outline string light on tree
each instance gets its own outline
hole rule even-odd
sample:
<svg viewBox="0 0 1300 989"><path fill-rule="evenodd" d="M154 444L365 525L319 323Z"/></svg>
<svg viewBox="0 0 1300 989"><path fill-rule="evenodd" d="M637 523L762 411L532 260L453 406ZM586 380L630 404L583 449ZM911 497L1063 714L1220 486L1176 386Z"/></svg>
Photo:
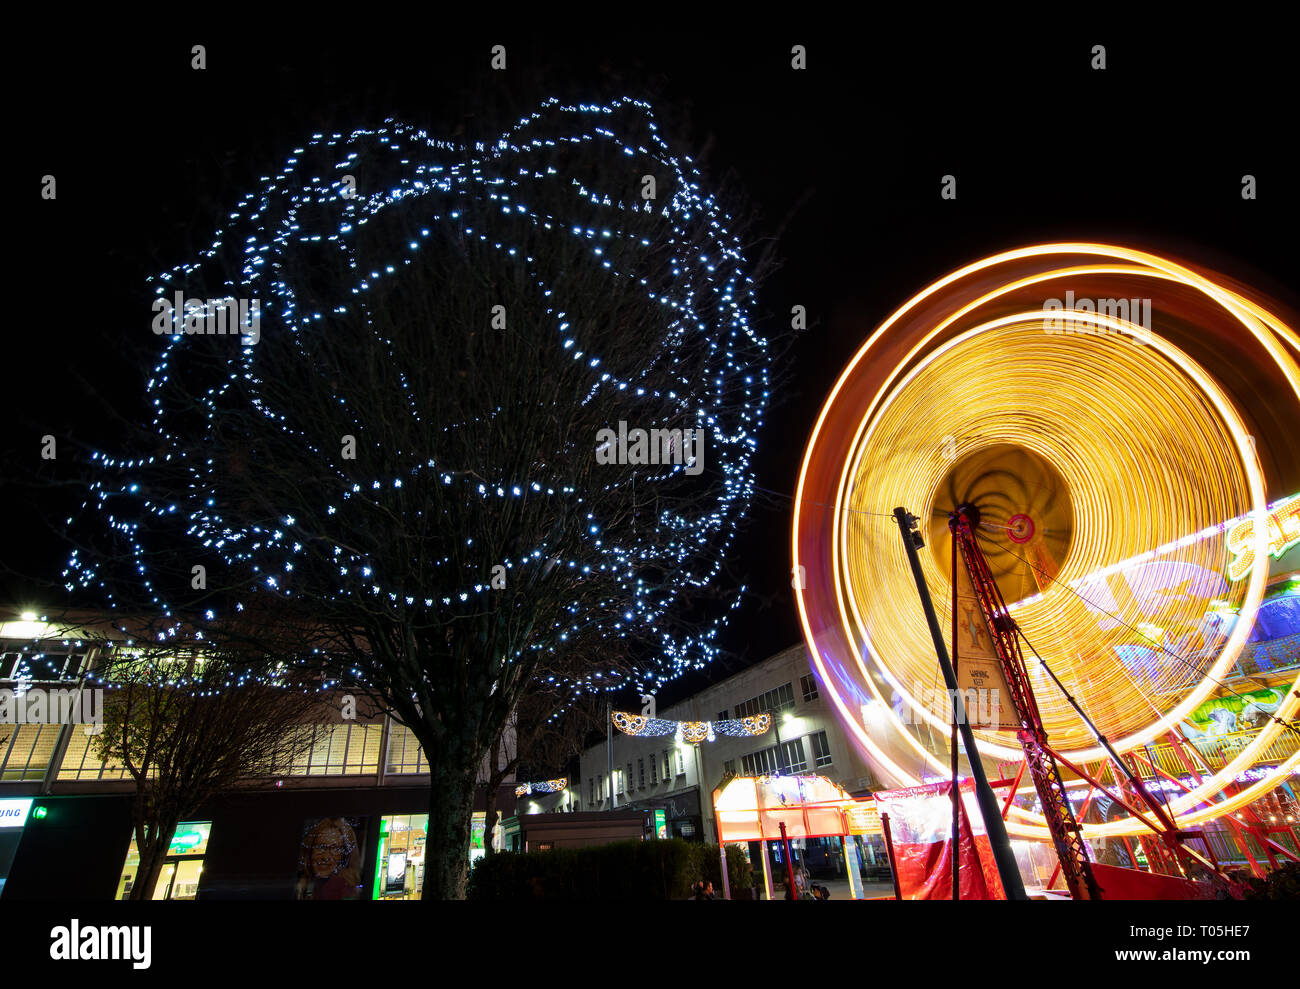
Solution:
<svg viewBox="0 0 1300 989"><path fill-rule="evenodd" d="M751 323L754 283L730 219L687 157L672 154L645 102L624 98L605 105L547 102L493 140L459 144L391 119L378 128L315 134L238 202L206 251L150 280L154 295L261 300L259 340L166 335L146 390L152 409L150 452L130 458L98 452L85 513L127 546L140 600L125 601L100 557L74 551L64 574L68 590L97 590L109 605L189 619L192 603L159 568L188 557L217 560L243 599L209 609L205 620L217 623L264 601L358 602L427 627L438 627L494 603L490 566L503 565L511 588L562 569L603 581L609 592L596 604L576 597L562 617L537 630L506 661L561 654L578 642L652 638L654 658L635 675L647 693L714 658L717 631L744 591L688 632L667 619L722 576L722 565L753 494L753 460L769 399L770 348ZM657 464L635 474L647 493L699 479L708 484L708 509L648 509L634 534L590 508L596 492L570 482L564 463L594 456L594 436L573 436L565 449L539 451L528 468L463 462L439 454L439 439L487 429L501 408L466 409L459 420L429 419L420 402L424 383L394 357L392 387L405 399L409 425L430 438L428 449L383 450L375 438L374 410L350 398L345 367L330 409L353 444L350 458L278 391L287 369L264 356L292 347L308 370L323 334L362 333L360 345L382 354L401 354L405 343L384 320L386 300L404 285L403 276L443 262L450 245L469 245L500 262L536 298L550 358L570 361L586 375L580 403L617 399L628 421L676 422L707 431L708 468L703 479L686 478L686 464ZM419 589L350 537L380 512L407 519L428 508L429 496L509 510L545 503L552 515L583 519L581 541L554 538L541 528L473 573L446 552L425 561ZM663 334L652 363L623 374L620 356L588 351L590 328L570 298L555 259L572 257L596 269L627 303L662 315ZM254 456L220 444L232 410L253 413L272 440L305 452L315 465L293 504L257 517L240 506L241 471L261 468ZM543 676L577 693L630 687L613 669ZM659 174L660 199L642 199L639 184L611 185L607 175ZM402 224L412 231L384 259L373 256L374 236ZM675 369L674 357L687 344L706 344L707 364ZM569 166L580 155L620 166L585 172ZM403 465L390 473L365 474L357 465L374 460ZM345 273L323 289L311 281L320 271ZM647 278L663 266L665 243L671 252L667 278ZM321 558L332 565L328 587L319 581ZM462 555L478 550L473 535L465 533Z"/></svg>

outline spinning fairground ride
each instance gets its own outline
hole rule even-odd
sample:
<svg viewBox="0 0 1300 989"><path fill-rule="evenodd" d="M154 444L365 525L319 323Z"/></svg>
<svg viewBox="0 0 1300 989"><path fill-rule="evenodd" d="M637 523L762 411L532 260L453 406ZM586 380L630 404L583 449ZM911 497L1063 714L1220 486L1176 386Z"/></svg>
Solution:
<svg viewBox="0 0 1300 989"><path fill-rule="evenodd" d="M947 276L910 299L867 340L840 376L818 417L803 461L794 509L793 550L798 608L812 662L836 708L886 786L903 789L951 777L961 747L937 645L949 649L983 775L990 780L1024 884L1084 898L1122 896L1119 868L1224 892L1239 890L1236 880L1300 858L1300 496L1300 340L1278 305L1241 285L1189 264L1124 247L1082 243L1033 246L985 258ZM929 597L938 620L931 628L921 603Z"/></svg>

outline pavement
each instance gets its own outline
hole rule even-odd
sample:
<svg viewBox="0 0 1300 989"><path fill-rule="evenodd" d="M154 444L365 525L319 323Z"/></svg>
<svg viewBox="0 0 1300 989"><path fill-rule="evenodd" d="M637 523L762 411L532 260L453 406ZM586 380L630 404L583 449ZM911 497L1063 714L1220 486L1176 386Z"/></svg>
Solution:
<svg viewBox="0 0 1300 989"><path fill-rule="evenodd" d="M826 887L830 892L831 901L852 899L848 879L832 880L814 879L813 882ZM877 882L865 881L863 885L863 898L867 899L878 898L892 898L894 894L892 882ZM774 894L776 899L783 899L783 889L777 889Z"/></svg>

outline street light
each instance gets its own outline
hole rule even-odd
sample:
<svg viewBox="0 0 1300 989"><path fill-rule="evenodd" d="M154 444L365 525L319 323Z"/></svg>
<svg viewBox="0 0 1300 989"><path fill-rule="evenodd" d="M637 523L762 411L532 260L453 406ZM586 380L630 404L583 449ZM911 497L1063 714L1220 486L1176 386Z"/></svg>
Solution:
<svg viewBox="0 0 1300 989"><path fill-rule="evenodd" d="M784 756L784 749L779 730L781 718L785 717L788 728L790 717L788 713L783 716L778 713L773 713L771 718L776 739L777 755L777 775L784 775L788 769Z"/></svg>

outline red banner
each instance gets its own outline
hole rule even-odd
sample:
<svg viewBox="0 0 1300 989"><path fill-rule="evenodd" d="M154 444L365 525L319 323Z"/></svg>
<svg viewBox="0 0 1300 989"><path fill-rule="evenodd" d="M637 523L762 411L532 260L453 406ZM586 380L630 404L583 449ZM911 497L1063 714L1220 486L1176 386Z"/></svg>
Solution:
<svg viewBox="0 0 1300 989"><path fill-rule="evenodd" d="M944 782L874 794L880 814L888 814L897 877L903 899L952 899L952 858L953 852L951 782ZM975 798L971 781L965 779L960 785L962 800L958 841L959 899L1005 899L988 838Z"/></svg>

